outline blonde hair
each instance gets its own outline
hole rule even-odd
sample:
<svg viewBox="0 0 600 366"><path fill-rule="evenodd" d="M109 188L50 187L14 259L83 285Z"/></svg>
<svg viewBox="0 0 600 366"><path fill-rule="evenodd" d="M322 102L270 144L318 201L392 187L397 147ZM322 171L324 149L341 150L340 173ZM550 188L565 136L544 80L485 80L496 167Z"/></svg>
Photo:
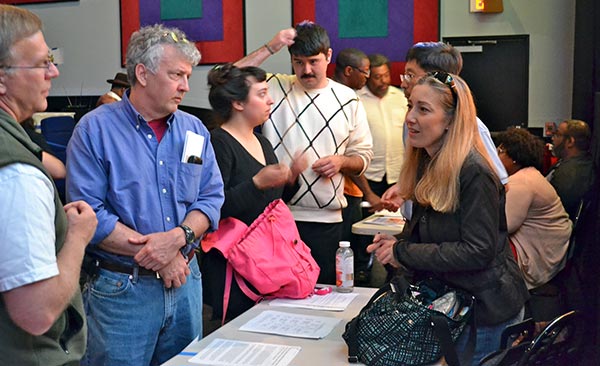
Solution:
<svg viewBox="0 0 600 366"><path fill-rule="evenodd" d="M425 85L430 87L440 95L440 100L449 122L446 133L442 138L442 146L428 162L429 157L425 149L412 147L407 140L404 164L401 169L399 182L400 188L400 195L405 199L412 199L425 206L430 206L436 211L446 213L454 212L458 208L460 195L459 177L461 169L469 153L474 149L486 160L491 171L495 172L490 158L479 135L477 121L475 105L469 88L462 78L455 75L449 74L450 78L443 82L433 76L429 75L420 79L417 85Z"/></svg>

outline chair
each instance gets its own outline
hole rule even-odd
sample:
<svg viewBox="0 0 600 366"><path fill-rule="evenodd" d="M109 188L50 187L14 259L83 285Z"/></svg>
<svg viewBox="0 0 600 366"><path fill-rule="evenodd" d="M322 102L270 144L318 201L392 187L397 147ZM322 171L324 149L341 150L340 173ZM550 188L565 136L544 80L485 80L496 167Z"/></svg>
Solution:
<svg viewBox="0 0 600 366"><path fill-rule="evenodd" d="M577 323L578 313L574 310L555 318L532 342L519 362L519 366L539 365L550 366L574 365L577 358L577 353L580 341L578 336L577 327Z"/></svg>
<svg viewBox="0 0 600 366"><path fill-rule="evenodd" d="M535 324L532 318L529 318L521 322L506 327L501 336L500 349L484 357L479 364L481 366L502 366L517 365L519 361L522 357L533 339L535 328ZM518 338L520 338L520 342L517 346L512 346L512 343Z"/></svg>
<svg viewBox="0 0 600 366"><path fill-rule="evenodd" d="M54 155L66 164L66 147L71 137L76 124L74 118L69 116L58 116L54 117L50 117L46 118L41 121L41 131L51 148L53 149Z"/></svg>
<svg viewBox="0 0 600 366"><path fill-rule="evenodd" d="M70 116L53 116L41 120L41 131L48 144L52 149L53 154L66 165L66 153L67 145L71 137L76 124L75 119ZM65 189L66 188L65 179L56 179L55 182L57 190L62 202L66 202Z"/></svg>
<svg viewBox="0 0 600 366"><path fill-rule="evenodd" d="M551 366L576 365L579 342L576 323L578 316L577 311L571 311L556 318L545 327L543 331L532 340L534 325L533 319L528 319L523 322L507 327L502 334L501 349L486 356L480 361L479 366ZM515 339L515 335L524 335L524 339L518 345L513 347L508 343Z"/></svg>

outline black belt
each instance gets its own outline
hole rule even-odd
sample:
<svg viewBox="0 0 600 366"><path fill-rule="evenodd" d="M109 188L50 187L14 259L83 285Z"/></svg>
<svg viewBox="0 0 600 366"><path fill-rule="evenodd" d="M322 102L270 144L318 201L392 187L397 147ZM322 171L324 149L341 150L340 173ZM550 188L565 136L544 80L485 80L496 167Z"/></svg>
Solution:
<svg viewBox="0 0 600 366"><path fill-rule="evenodd" d="M128 266L120 264L110 262L102 261L98 261L98 267L109 271L122 273L125 274L133 275L136 268L137 270L138 276L153 276L159 278L159 274L155 271L149 270L143 267L135 266Z"/></svg>
<svg viewBox="0 0 600 366"><path fill-rule="evenodd" d="M97 261L97 267L114 272L117 272L125 274L133 275L136 267L137 267L138 276L153 276L160 279L158 272L147 269L143 267L137 266L128 266L111 262L101 261ZM194 258L195 252L193 249L188 257L188 262Z"/></svg>

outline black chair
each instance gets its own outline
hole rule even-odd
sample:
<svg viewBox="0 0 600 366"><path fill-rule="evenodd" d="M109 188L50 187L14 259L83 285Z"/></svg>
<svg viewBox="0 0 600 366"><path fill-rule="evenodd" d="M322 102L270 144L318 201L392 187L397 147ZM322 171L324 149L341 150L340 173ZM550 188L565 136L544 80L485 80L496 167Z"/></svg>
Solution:
<svg viewBox="0 0 600 366"><path fill-rule="evenodd" d="M57 116L55 117L50 117L46 118L41 121L41 131L54 153L54 155L66 164L66 147L72 135L76 123L73 117L67 116Z"/></svg>
<svg viewBox="0 0 600 366"><path fill-rule="evenodd" d="M487 355L480 361L479 365L484 366L502 366L517 365L520 359L522 358L533 339L535 328L535 324L532 318L529 318L521 322L509 326L502 332L500 344L500 349ZM519 338L519 344L514 346L511 344Z"/></svg>
<svg viewBox="0 0 600 366"><path fill-rule="evenodd" d="M543 331L531 341L523 340L519 345L499 350L487 356L481 360L480 365L486 366L556 366L577 365L580 340L577 324L578 314L576 311L571 311L556 318L545 327ZM532 327L527 330L532 334ZM533 322L528 325L523 326L532 326Z"/></svg>
<svg viewBox="0 0 600 366"><path fill-rule="evenodd" d="M66 151L68 143L73 133L76 123L74 118L70 116L57 116L53 117L47 117L41 121L41 130L48 144L52 149L53 154L66 165ZM55 183L62 202L65 203L66 199L65 191L66 187L65 179L55 179Z"/></svg>
<svg viewBox="0 0 600 366"><path fill-rule="evenodd" d="M545 327L543 331L536 337L528 348L524 356L519 363L519 366L524 365L538 365L551 366L574 365L577 360L578 353L578 349L580 341L577 330L577 323L578 313L575 311L571 311L558 317Z"/></svg>

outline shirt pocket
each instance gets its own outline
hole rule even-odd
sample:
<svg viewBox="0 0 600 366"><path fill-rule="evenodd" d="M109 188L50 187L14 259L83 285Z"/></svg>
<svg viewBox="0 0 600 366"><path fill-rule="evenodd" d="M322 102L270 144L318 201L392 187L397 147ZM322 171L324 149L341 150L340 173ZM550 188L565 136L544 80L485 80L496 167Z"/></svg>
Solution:
<svg viewBox="0 0 600 366"><path fill-rule="evenodd" d="M202 174L202 164L182 163L178 166L177 179L177 200L187 205L191 204L197 200Z"/></svg>

